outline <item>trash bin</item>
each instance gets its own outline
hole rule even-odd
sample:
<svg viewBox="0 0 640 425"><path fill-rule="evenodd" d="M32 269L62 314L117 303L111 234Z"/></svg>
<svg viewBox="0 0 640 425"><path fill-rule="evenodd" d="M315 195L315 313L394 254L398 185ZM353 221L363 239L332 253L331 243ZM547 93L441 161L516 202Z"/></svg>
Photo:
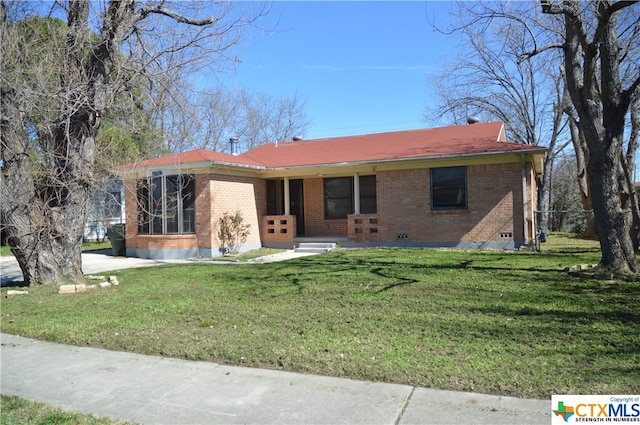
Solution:
<svg viewBox="0 0 640 425"><path fill-rule="evenodd" d="M125 235L125 224L117 224L107 228L107 236L111 242L112 248L112 252L113 256L126 256Z"/></svg>

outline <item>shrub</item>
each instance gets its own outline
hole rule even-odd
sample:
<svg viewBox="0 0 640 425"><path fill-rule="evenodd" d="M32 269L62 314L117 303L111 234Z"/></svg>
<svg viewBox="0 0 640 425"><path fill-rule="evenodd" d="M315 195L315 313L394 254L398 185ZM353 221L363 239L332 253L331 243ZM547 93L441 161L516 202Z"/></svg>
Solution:
<svg viewBox="0 0 640 425"><path fill-rule="evenodd" d="M250 224L245 224L244 219L241 212L239 210L232 214L226 212L219 219L219 225L217 235L221 245L220 250L224 255L229 254L237 254L244 243L245 243L250 233Z"/></svg>

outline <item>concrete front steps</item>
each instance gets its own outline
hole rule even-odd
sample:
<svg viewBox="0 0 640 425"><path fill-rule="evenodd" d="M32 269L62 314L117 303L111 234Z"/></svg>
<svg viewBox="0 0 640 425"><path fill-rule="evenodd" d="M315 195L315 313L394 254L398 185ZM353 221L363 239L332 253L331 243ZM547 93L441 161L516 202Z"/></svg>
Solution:
<svg viewBox="0 0 640 425"><path fill-rule="evenodd" d="M336 248L336 243L322 242L301 242L298 246L294 248L294 252L299 253L325 253L331 250Z"/></svg>

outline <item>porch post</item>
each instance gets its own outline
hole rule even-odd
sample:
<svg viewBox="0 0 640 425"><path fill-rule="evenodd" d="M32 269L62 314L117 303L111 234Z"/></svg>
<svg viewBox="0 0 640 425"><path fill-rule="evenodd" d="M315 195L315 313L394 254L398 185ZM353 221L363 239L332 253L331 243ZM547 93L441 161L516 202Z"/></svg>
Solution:
<svg viewBox="0 0 640 425"><path fill-rule="evenodd" d="M289 181L289 177L284 177L284 215L290 215L290 192Z"/></svg>
<svg viewBox="0 0 640 425"><path fill-rule="evenodd" d="M521 173L522 175L522 179L523 215L523 230L524 242L525 244L529 242L529 236L528 215L529 202L527 190L527 184L528 182L526 164L527 166L525 155L523 154L521 155L522 161L522 169Z"/></svg>
<svg viewBox="0 0 640 425"><path fill-rule="evenodd" d="M357 171L354 175L354 213L356 214L360 214L360 189L359 178L359 174Z"/></svg>

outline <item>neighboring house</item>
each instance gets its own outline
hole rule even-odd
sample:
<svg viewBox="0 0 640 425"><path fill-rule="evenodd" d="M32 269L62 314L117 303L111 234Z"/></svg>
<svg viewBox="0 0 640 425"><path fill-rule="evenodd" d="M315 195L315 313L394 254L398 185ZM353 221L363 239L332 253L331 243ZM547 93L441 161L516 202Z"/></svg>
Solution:
<svg viewBox="0 0 640 425"><path fill-rule="evenodd" d="M103 241L107 236L107 228L115 224L125 223L124 196L124 186L122 180L114 178L100 185L93 195L91 201L91 208L85 225L83 239L86 241Z"/></svg>
<svg viewBox="0 0 640 425"><path fill-rule="evenodd" d="M262 247L291 247L307 238L336 242L344 246L387 246L485 248L518 248L534 241L534 213L536 206L536 178L541 174L545 148L506 142L504 124L497 122L336 138L266 144L240 155L229 155L200 149L123 166L118 168L125 182L125 192L127 208L126 232L127 255L148 258L214 257L220 255L217 227L219 217L226 212L241 211L245 221L251 225L251 233L243 248L247 250Z"/></svg>

